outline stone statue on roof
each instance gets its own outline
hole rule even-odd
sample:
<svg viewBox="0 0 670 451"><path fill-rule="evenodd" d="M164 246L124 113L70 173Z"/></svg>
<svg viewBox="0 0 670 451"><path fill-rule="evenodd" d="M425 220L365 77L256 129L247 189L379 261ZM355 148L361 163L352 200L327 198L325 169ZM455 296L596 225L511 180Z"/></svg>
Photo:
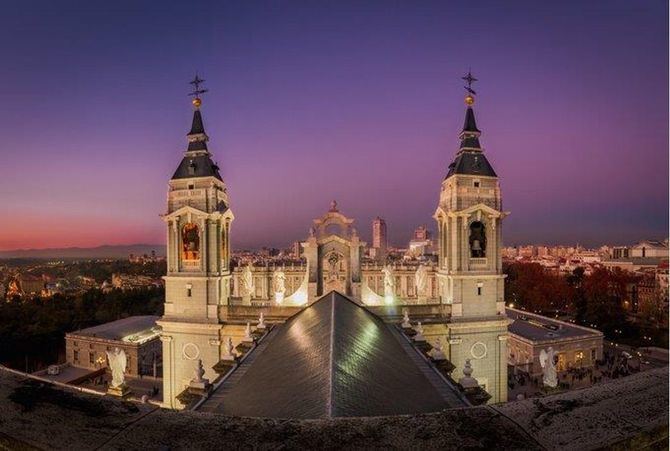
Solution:
<svg viewBox="0 0 670 451"><path fill-rule="evenodd" d="M384 296L387 297L393 298L395 294L395 283L392 266L388 264L384 266L381 272L384 274Z"/></svg>
<svg viewBox="0 0 670 451"><path fill-rule="evenodd" d="M113 351L106 351L108 360L108 364L112 374L112 380L109 385L113 388L118 388L124 385L124 375L127 365L127 357L125 351L115 347Z"/></svg>
<svg viewBox="0 0 670 451"><path fill-rule="evenodd" d="M428 274L425 265L420 264L417 269L415 273L415 284L416 288L417 296L420 297L424 295L428 284Z"/></svg>
<svg viewBox="0 0 670 451"><path fill-rule="evenodd" d="M557 387L558 383L557 372L555 363L556 353L551 346L546 350L541 350L539 358L543 373L543 385L553 388Z"/></svg>
<svg viewBox="0 0 670 451"><path fill-rule="evenodd" d="M242 293L241 293L243 297L249 296L250 297L255 290L253 274L251 270L250 264L247 264L242 272L241 283L241 289Z"/></svg>

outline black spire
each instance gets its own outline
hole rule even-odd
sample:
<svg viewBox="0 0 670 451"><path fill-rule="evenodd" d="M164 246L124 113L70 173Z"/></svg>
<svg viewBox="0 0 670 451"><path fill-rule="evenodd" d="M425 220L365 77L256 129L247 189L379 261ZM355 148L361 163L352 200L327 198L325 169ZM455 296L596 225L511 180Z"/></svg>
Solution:
<svg viewBox="0 0 670 451"><path fill-rule="evenodd" d="M219 171L219 168L212 160L207 147L208 135L205 133L202 116L200 109L202 102L200 95L208 91L200 88L200 83L205 82L196 75L195 79L189 83L195 86L194 91L189 94L194 97L192 103L195 109L193 115L191 130L187 135L188 139L188 147L180 164L171 179L191 178L196 177L214 177L222 181Z"/></svg>
<svg viewBox="0 0 670 451"><path fill-rule="evenodd" d="M492 167L483 153L479 140L481 132L477 127L474 111L472 107L475 101L476 92L472 88L472 83L478 80L470 72L463 78L468 84L465 88L467 92L465 102L467 106L463 128L459 135L460 141L459 150L454 161L450 164L447 176L447 178L455 174L459 174L489 176L496 177L496 174Z"/></svg>
<svg viewBox="0 0 670 451"><path fill-rule="evenodd" d="M480 133L480 131L477 127L474 112L471 106L468 106L466 110L465 120L462 132L475 132Z"/></svg>
<svg viewBox="0 0 670 451"><path fill-rule="evenodd" d="M205 134L203 122L201 113L199 109L195 109L193 117L191 131L190 129L189 135L201 134Z"/></svg>

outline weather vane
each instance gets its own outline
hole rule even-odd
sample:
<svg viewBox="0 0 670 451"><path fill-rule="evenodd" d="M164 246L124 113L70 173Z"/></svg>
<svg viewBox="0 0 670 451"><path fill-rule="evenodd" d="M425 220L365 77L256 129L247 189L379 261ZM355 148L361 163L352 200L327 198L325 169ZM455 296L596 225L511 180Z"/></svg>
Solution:
<svg viewBox="0 0 670 451"><path fill-rule="evenodd" d="M195 78L189 83L194 86L194 91L187 95L194 97L193 104L196 108L200 106L202 102L200 98L200 95L207 92L208 90L200 87L200 85L206 80L199 78L196 72Z"/></svg>
<svg viewBox="0 0 670 451"><path fill-rule="evenodd" d="M461 78L468 84L464 87L468 93L465 99L466 105L472 105L474 102L474 95L476 95L476 91L473 90L472 87L473 82L478 81L471 73L470 68L467 75Z"/></svg>

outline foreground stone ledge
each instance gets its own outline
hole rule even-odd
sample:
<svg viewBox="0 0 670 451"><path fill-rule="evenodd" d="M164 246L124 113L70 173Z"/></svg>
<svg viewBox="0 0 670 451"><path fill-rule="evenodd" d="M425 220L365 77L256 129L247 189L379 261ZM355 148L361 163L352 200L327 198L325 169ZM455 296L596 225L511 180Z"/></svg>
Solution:
<svg viewBox="0 0 670 451"><path fill-rule="evenodd" d="M606 447L624 449L663 445L667 439L668 415L668 367L638 374L601 385L566 393L494 406L454 409L432 414L388 417L323 420L279 420L229 417L198 412L178 412L159 409L154 406L77 392L25 377L0 369L0 448L83 449L198 449L246 448L269 449L283 448L290 449L383 448L406 449L594 449Z"/></svg>

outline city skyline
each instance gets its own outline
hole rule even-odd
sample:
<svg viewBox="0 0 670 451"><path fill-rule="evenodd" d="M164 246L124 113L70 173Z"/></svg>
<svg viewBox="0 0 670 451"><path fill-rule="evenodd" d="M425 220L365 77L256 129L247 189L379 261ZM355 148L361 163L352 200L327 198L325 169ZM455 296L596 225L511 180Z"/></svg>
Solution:
<svg viewBox="0 0 670 451"><path fill-rule="evenodd" d="M391 244L406 243L417 224L436 229L431 216L439 193L436 189L456 151L463 112L461 75L470 67L480 81L475 109L487 158L504 174L505 210L510 210L505 243L628 244L644 238L667 238L668 173L667 56L667 4L652 1L632 8L628 3L599 3L588 6L517 4L506 14L492 4L482 9L436 3L419 8L399 4L392 8L344 3L318 7L231 5L207 8L210 14L189 22L186 7L168 3L158 12L123 2L108 11L72 5L70 10L46 3L36 12L7 6L1 34L17 70L0 73L0 93L12 107L0 112L5 129L5 175L0 181L0 198L7 221L0 236L0 250L163 242L164 185L184 149L191 114L187 83L197 69L211 91L204 97L203 114L212 152L223 171L237 219L232 232L233 248L283 247L306 236L312 219L322 214L334 198L369 242L373 217L386 219ZM540 24L547 29L541 36L534 34ZM590 20L595 14L601 18L595 26Z"/></svg>

